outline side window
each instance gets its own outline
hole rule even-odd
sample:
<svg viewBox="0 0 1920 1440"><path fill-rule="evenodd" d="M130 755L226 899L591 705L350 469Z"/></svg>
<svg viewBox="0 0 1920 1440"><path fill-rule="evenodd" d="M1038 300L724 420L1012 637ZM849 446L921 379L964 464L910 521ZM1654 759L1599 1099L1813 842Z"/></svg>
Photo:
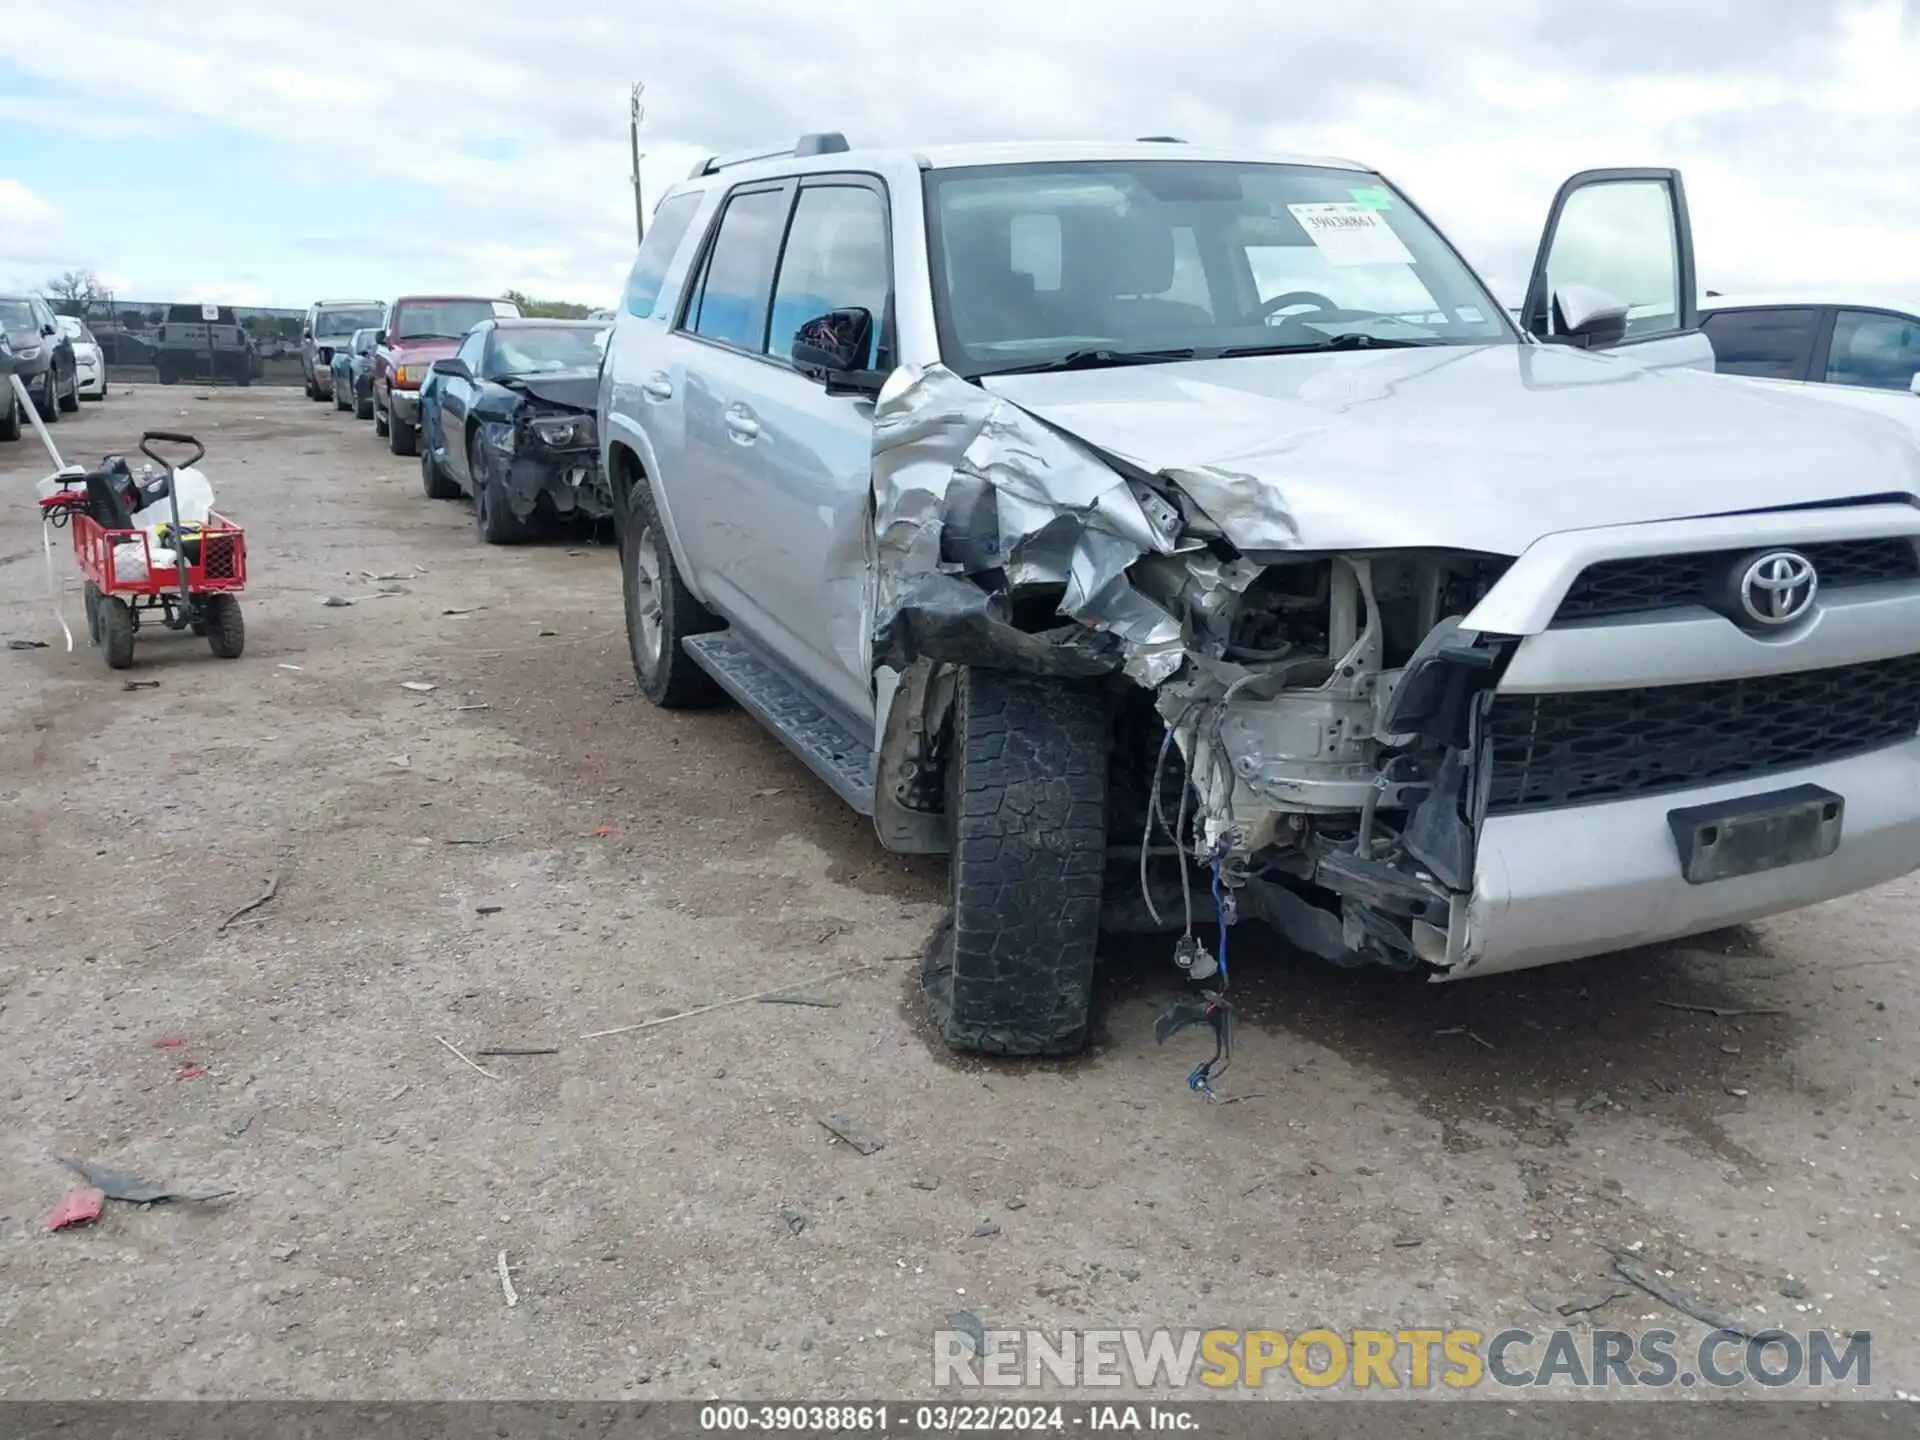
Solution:
<svg viewBox="0 0 1920 1440"><path fill-rule="evenodd" d="M1680 175L1670 170L1605 170L1583 172L1567 181L1556 198L1522 311L1524 327L1542 339L1568 338L1581 345L1606 345L1694 331L1698 325L1692 242ZM1613 316L1625 308L1624 330Z"/></svg>
<svg viewBox="0 0 1920 1440"><path fill-rule="evenodd" d="M482 362L488 338L492 332L488 330L476 330L465 338L456 356L465 362L476 377L484 374Z"/></svg>
<svg viewBox="0 0 1920 1440"><path fill-rule="evenodd" d="M669 197L657 207L638 250L635 263L626 287L625 304L628 313L640 318L648 318L653 314L668 269L701 203L703 193L695 191Z"/></svg>
<svg viewBox="0 0 1920 1440"><path fill-rule="evenodd" d="M1920 371L1920 322L1910 317L1881 313L1841 310L1836 317L1825 375L1827 383L1903 391L1909 390Z"/></svg>
<svg viewBox="0 0 1920 1440"><path fill-rule="evenodd" d="M789 353L796 332L806 321L836 309L862 307L872 316L874 341L865 365L875 369L890 288L886 204L874 189L851 185L816 185L801 189L782 255L765 352L782 358Z"/></svg>
<svg viewBox="0 0 1920 1440"><path fill-rule="evenodd" d="M1711 311L1702 317L1702 327L1714 350L1717 373L1790 380L1803 380L1821 316L1817 308L1794 309L1732 309Z"/></svg>
<svg viewBox="0 0 1920 1440"><path fill-rule="evenodd" d="M773 275L791 199L790 191L784 188L739 193L727 202L697 292L687 310L685 328L707 339L755 353L762 352L765 341Z"/></svg>

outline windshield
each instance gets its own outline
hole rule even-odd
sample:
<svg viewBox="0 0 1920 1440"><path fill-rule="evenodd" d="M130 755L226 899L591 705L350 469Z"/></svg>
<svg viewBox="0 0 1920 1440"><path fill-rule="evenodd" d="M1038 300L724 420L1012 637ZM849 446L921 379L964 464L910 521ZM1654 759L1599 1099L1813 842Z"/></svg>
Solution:
<svg viewBox="0 0 1920 1440"><path fill-rule="evenodd" d="M403 341L435 338L459 340L475 325L495 317L494 302L472 298L406 302L397 309L391 329L392 338Z"/></svg>
<svg viewBox="0 0 1920 1440"><path fill-rule="evenodd" d="M486 376L525 375L599 367L609 332L607 327L515 327L495 329L485 365Z"/></svg>
<svg viewBox="0 0 1920 1440"><path fill-rule="evenodd" d="M1173 359L1339 344L1454 345L1519 342L1495 301L1440 237L1382 178L1365 172L1297 165L1144 160L930 171L928 208L943 356L954 370L973 377L1101 351Z"/></svg>
<svg viewBox="0 0 1920 1440"><path fill-rule="evenodd" d="M377 329L381 322L381 313L376 309L356 309L325 310L318 313L315 318L314 331L316 338L336 338L350 335L361 328Z"/></svg>
<svg viewBox="0 0 1920 1440"><path fill-rule="evenodd" d="M0 299L0 327L16 338L30 336L38 332L30 307L25 301Z"/></svg>

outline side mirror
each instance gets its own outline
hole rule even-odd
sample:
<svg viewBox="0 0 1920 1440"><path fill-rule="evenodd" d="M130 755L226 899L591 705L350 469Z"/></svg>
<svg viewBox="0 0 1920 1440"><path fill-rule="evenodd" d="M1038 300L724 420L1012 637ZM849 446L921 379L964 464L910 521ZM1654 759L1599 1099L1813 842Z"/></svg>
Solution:
<svg viewBox="0 0 1920 1440"><path fill-rule="evenodd" d="M457 357L437 359L430 365L430 372L437 375L470 380L472 376L471 370L465 361Z"/></svg>
<svg viewBox="0 0 1920 1440"><path fill-rule="evenodd" d="M872 316L866 309L858 307L831 311L804 322L796 332L791 349L791 359L796 368L811 375L836 374L861 369L871 346Z"/></svg>
<svg viewBox="0 0 1920 1440"><path fill-rule="evenodd" d="M374 342L376 346L385 346L388 342L388 331L383 328L376 332Z"/></svg>
<svg viewBox="0 0 1920 1440"><path fill-rule="evenodd" d="M314 337L314 333L310 328L302 331L302 340L311 341Z"/></svg>
<svg viewBox="0 0 1920 1440"><path fill-rule="evenodd" d="M42 332L43 336L50 338L56 337L60 334L59 327L54 324L47 324L42 327Z"/></svg>
<svg viewBox="0 0 1920 1440"><path fill-rule="evenodd" d="M1554 301L1558 321L1557 332L1550 338L1559 342L1589 348L1615 344L1626 336L1628 304L1598 287L1570 283L1555 292Z"/></svg>
<svg viewBox="0 0 1920 1440"><path fill-rule="evenodd" d="M866 368L866 361L872 347L873 323L871 312L858 306L831 311L804 322L796 332L789 356L799 373L824 382L829 393L865 393L877 391L885 376Z"/></svg>

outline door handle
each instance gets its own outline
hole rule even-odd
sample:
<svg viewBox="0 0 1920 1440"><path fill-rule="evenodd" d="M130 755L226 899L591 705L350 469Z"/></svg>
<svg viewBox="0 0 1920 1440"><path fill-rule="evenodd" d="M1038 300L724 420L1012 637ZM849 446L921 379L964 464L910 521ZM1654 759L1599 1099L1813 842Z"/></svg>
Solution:
<svg viewBox="0 0 1920 1440"><path fill-rule="evenodd" d="M743 409L736 408L728 411L725 418L728 431L739 442L749 444L758 439L761 433L761 428L758 422Z"/></svg>
<svg viewBox="0 0 1920 1440"><path fill-rule="evenodd" d="M674 389L670 381L663 376L655 376L650 378L641 385L642 392L647 398L657 401L666 401L674 395Z"/></svg>

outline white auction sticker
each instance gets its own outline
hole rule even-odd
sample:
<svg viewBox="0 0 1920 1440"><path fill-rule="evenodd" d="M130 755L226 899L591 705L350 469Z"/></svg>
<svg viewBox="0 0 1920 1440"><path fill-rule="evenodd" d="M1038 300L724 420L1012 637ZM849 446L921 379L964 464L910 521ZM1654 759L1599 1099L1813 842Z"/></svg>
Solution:
<svg viewBox="0 0 1920 1440"><path fill-rule="evenodd" d="M1331 265L1413 264L1414 258L1403 242L1379 212L1357 202L1292 204L1287 208Z"/></svg>

